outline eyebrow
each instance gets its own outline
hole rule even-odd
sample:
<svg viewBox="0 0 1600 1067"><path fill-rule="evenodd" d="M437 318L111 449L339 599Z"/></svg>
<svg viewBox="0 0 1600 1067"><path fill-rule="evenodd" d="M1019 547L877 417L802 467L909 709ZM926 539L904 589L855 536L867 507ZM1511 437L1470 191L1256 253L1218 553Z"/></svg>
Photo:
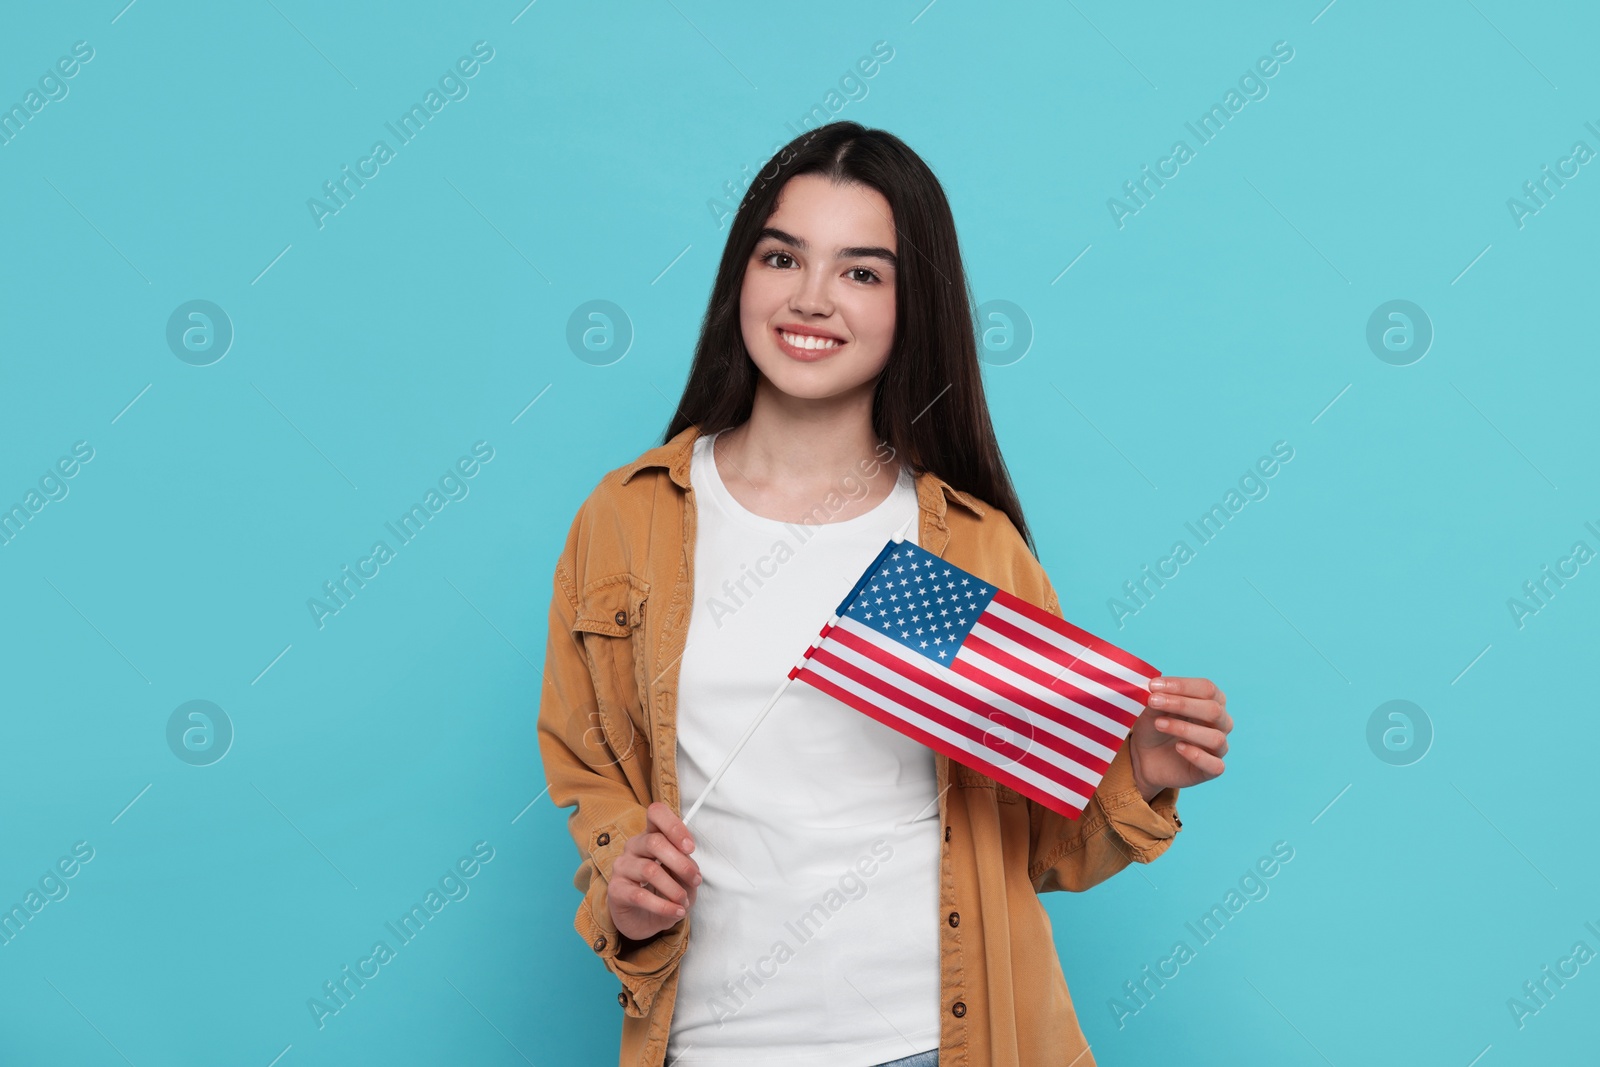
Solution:
<svg viewBox="0 0 1600 1067"><path fill-rule="evenodd" d="M898 259L894 252L880 246L852 246L839 249L838 258L877 258L885 261L891 266L897 267ZM810 247L805 240L774 227L764 227L758 235L758 241L770 237L789 244L802 251L807 251Z"/></svg>

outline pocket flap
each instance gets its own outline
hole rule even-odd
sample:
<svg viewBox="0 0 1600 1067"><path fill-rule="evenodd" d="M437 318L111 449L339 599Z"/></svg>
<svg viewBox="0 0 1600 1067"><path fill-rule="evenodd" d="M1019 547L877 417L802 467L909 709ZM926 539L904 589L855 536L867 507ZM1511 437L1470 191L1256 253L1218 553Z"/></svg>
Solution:
<svg viewBox="0 0 1600 1067"><path fill-rule="evenodd" d="M629 573L621 573L596 579L587 584L581 592L573 629L619 637L629 635L640 622L640 605L648 594L649 584Z"/></svg>

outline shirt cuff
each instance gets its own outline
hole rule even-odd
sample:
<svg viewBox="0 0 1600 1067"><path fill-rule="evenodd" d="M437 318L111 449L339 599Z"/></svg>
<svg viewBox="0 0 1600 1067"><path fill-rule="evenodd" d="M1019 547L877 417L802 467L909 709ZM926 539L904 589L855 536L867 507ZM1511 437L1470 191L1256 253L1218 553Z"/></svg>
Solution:
<svg viewBox="0 0 1600 1067"><path fill-rule="evenodd" d="M608 881L596 877L578 908L574 923L576 930L623 985L618 999L627 1014L637 1016L647 1015L655 998L687 949L688 915L647 941L639 942L624 939L611 920L607 899Z"/></svg>
<svg viewBox="0 0 1600 1067"><path fill-rule="evenodd" d="M1113 833L1123 842L1132 858L1137 862L1149 863L1166 850L1183 825L1175 808L1179 790L1173 786L1163 789L1147 802L1139 791L1132 774L1131 740L1120 747L1099 785L1097 792Z"/></svg>

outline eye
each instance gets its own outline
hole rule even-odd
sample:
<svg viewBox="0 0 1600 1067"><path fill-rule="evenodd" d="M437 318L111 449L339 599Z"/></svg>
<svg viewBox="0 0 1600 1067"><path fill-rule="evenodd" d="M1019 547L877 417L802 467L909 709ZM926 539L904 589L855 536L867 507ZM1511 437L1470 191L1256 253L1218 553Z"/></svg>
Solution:
<svg viewBox="0 0 1600 1067"><path fill-rule="evenodd" d="M856 280L875 284L881 282L881 277L874 271L868 268L860 267L850 269L847 273L852 275L859 274L865 274L867 278L858 278Z"/></svg>
<svg viewBox="0 0 1600 1067"><path fill-rule="evenodd" d="M794 258L785 251L778 249L766 253L759 257L759 261L770 266L777 266L769 262L774 256L780 256L792 262Z"/></svg>

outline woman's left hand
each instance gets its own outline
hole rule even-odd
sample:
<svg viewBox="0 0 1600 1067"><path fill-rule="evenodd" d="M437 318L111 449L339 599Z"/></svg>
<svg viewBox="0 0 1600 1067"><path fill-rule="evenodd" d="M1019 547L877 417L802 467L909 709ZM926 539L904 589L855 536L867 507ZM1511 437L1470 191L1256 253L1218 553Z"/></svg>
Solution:
<svg viewBox="0 0 1600 1067"><path fill-rule="evenodd" d="M1227 735L1234 725L1226 710L1226 695L1207 678L1161 677L1152 680L1149 703L1134 724L1129 739L1134 780L1146 801L1163 789L1188 787L1220 776L1225 768L1222 758L1228 751Z"/></svg>

